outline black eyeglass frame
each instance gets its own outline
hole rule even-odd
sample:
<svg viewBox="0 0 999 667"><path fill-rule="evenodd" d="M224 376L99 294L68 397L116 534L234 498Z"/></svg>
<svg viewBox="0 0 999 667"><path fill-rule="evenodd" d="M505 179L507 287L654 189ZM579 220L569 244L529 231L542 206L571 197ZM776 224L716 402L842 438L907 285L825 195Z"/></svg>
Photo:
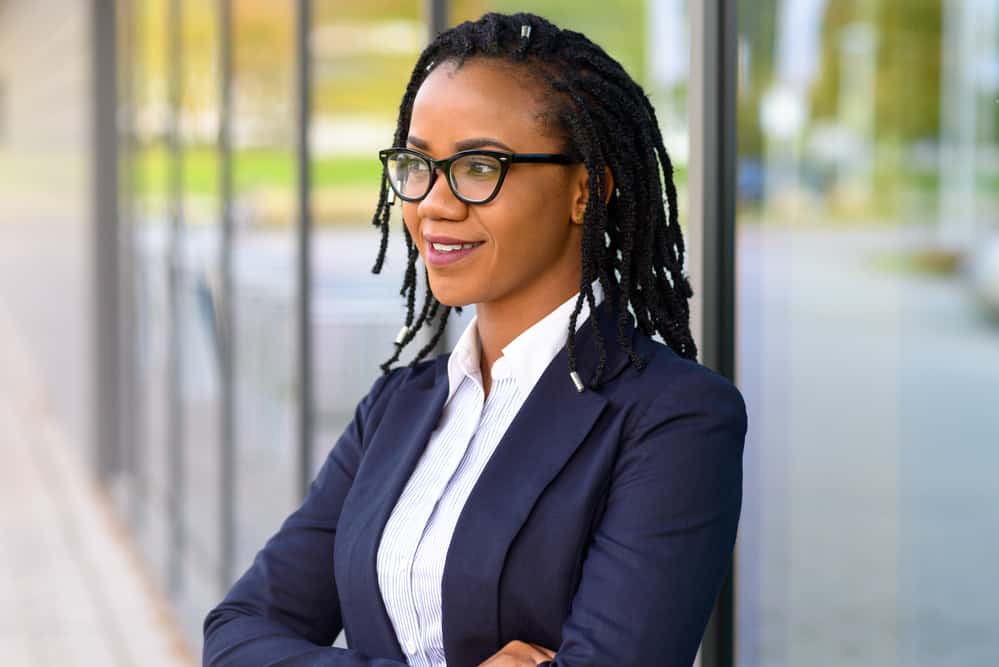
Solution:
<svg viewBox="0 0 999 667"><path fill-rule="evenodd" d="M582 161L565 154L542 153L511 153L499 151L479 149L472 149L460 151L446 158L437 160L417 150L406 148L390 148L379 151L379 157L383 165L383 171L393 192L403 201L412 202L419 202L428 195L434 186L439 170L444 173L451 192L458 199L467 204L487 204L498 195L510 166L515 163L545 163L566 165L578 163ZM492 192L486 199L470 199L459 194L451 172L451 167L454 162L470 155L482 155L496 159L500 165L500 173ZM426 190L423 194L417 197L406 196L397 190L389 173L388 162L390 156L405 153L419 158L430 166L430 176Z"/></svg>

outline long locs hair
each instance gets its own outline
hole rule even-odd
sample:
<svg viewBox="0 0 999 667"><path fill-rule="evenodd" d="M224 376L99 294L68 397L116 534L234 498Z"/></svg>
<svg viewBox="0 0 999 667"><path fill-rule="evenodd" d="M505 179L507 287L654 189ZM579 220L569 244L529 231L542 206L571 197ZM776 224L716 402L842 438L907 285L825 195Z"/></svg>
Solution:
<svg viewBox="0 0 999 667"><path fill-rule="evenodd" d="M643 361L632 349L626 330L631 311L640 330L648 336L658 335L680 356L696 360L697 350L689 328L689 300L693 293L684 271L685 247L679 223L672 164L665 148L653 106L642 89L611 56L581 33L561 29L537 15L522 13L510 15L490 13L440 33L425 49L416 63L401 102L393 146L405 146L416 92L431 71L445 61L460 66L470 58L486 58L518 66L549 94L550 105L542 120L565 141L564 151L583 162L588 173L589 195L583 219L581 288L570 319L567 344L570 374L576 371L575 332L584 301L596 313L592 282L599 280L607 299L616 294L617 342L639 369ZM396 340L394 353L380 368L387 373L405 348L425 325L435 327L433 335L410 363L415 366L434 350L443 335L452 309L436 301L423 270L424 294L417 312L417 246L404 225L407 262L401 294L407 301L405 324ZM388 245L392 199L385 173L372 223L382 234L373 272L381 272ZM594 317L590 317L601 358L589 385L598 387L606 361L606 345ZM605 167L612 173L614 189L606 201Z"/></svg>

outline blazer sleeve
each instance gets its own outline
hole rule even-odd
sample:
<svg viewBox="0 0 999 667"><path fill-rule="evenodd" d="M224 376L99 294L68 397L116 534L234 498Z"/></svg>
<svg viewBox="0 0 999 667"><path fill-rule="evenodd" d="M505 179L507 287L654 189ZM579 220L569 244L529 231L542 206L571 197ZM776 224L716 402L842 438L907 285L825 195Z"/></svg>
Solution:
<svg viewBox="0 0 999 667"><path fill-rule="evenodd" d="M220 604L210 611L204 621L203 665L214 667L399 667L405 664L393 660L368 657L358 652L330 646L342 628L342 619L333 572L333 549L337 523L343 503L359 464L370 413L389 380L391 375L381 377L357 407L354 418L332 449L299 508L286 518L278 530L257 554L251 566L233 586Z"/></svg>
<svg viewBox="0 0 999 667"><path fill-rule="evenodd" d="M608 493L604 514L598 521L583 562L580 581L562 630L562 642L553 661L541 663L553 667L642 666L691 667L712 609L730 565L742 500L742 455L747 425L745 406L740 392L724 378L702 368L676 393L658 397L621 446Z"/></svg>

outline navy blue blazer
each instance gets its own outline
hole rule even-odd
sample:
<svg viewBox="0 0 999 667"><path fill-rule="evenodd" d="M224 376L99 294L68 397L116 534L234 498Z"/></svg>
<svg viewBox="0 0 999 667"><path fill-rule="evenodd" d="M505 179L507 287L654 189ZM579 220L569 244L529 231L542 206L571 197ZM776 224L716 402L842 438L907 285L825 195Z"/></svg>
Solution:
<svg viewBox="0 0 999 667"><path fill-rule="evenodd" d="M603 386L577 393L568 375L566 348L554 358L511 423L464 506L447 553L442 583L443 641L449 667L475 667L514 639L557 649L553 667L690 667L731 559L742 499L742 455L748 418L740 392L722 376L677 354L628 325L623 331L646 366L638 372L618 344L616 323L605 302L597 309L607 352ZM204 621L204 664L216 667L399 667L407 663L383 604L376 573L376 551L387 519L438 422L448 393L447 354L412 368L400 368L379 379L358 406L353 421L333 447L304 500L256 556L254 562ZM577 363L582 379L590 378L599 358L589 321L577 333ZM343 626L350 649L329 647Z"/></svg>

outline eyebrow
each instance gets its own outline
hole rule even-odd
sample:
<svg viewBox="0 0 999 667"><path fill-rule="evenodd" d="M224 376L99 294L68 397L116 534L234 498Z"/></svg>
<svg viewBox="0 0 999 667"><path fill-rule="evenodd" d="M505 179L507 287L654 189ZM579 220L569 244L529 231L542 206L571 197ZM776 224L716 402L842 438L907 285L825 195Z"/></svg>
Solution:
<svg viewBox="0 0 999 667"><path fill-rule="evenodd" d="M495 146L512 153L515 151L504 143L496 139L487 137L475 137L456 142L455 147L458 151ZM429 150L429 143L422 139L414 135L409 135L406 141L421 150Z"/></svg>

